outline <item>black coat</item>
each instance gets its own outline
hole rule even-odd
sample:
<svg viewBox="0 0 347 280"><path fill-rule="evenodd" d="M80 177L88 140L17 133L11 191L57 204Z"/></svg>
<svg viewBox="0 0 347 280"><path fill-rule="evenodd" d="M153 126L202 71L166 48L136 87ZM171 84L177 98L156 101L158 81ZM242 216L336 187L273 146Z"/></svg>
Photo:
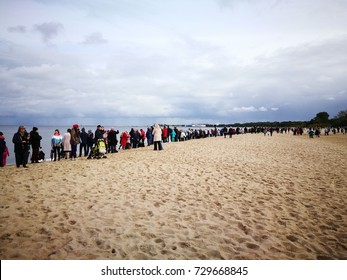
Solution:
<svg viewBox="0 0 347 280"><path fill-rule="evenodd" d="M109 130L108 136L108 140L110 144L116 145L118 142L117 138L117 134L120 132L118 131L111 130L110 132Z"/></svg>
<svg viewBox="0 0 347 280"><path fill-rule="evenodd" d="M26 131L23 135L23 136L18 132L14 134L12 141L14 144L14 151L15 153L20 152L28 151L30 147L29 143L29 139L28 138L29 135Z"/></svg>
<svg viewBox="0 0 347 280"><path fill-rule="evenodd" d="M33 149L34 148L40 148L40 142L42 138L37 131L31 131L30 134L30 141Z"/></svg>
<svg viewBox="0 0 347 280"><path fill-rule="evenodd" d="M104 139L103 138L104 131L102 130L97 129L95 132L95 139L96 141L100 139Z"/></svg>
<svg viewBox="0 0 347 280"><path fill-rule="evenodd" d="M6 143L4 138L2 137L0 137L0 156L1 156L0 160L2 160L3 151L4 153L6 150Z"/></svg>

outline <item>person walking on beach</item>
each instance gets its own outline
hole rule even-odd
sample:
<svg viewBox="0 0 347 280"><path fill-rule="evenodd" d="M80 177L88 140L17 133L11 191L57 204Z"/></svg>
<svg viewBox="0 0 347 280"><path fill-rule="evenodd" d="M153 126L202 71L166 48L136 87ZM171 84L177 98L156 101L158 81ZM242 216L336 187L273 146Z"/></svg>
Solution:
<svg viewBox="0 0 347 280"><path fill-rule="evenodd" d="M29 154L30 144L30 136L27 132L25 127L22 124L18 129L17 133L14 134L12 141L14 144L14 149L15 155L16 165L19 169L20 165L23 165L24 168L28 168L27 165Z"/></svg>
<svg viewBox="0 0 347 280"><path fill-rule="evenodd" d="M56 129L51 139L51 145L53 153L53 160L56 161L58 154L58 161L60 160L61 156L60 152L62 143L63 143L63 138L61 135L59 130L57 129Z"/></svg>
<svg viewBox="0 0 347 280"><path fill-rule="evenodd" d="M71 152L71 141L70 143L71 139L71 129L67 129L67 131L63 136L63 148L65 156L65 160L66 159L71 157L69 156Z"/></svg>
<svg viewBox="0 0 347 280"><path fill-rule="evenodd" d="M153 136L154 140L154 150L163 150L162 143L162 131L159 125L157 124L155 124L154 128L153 133L152 133L154 137Z"/></svg>
<svg viewBox="0 0 347 280"><path fill-rule="evenodd" d="M0 132L0 167L2 167L6 166L6 159L9 155L9 151L8 148L6 144L5 138L2 132Z"/></svg>
<svg viewBox="0 0 347 280"><path fill-rule="evenodd" d="M71 146L71 159L74 160L76 159L77 155L77 145L80 144L80 133L78 124L74 124L70 134L71 134L71 140L70 138Z"/></svg>

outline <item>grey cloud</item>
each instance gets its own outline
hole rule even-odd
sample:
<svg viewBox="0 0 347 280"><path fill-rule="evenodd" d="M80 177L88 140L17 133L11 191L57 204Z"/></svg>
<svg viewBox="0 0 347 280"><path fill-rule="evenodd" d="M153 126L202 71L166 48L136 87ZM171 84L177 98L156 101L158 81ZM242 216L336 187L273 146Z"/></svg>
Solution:
<svg viewBox="0 0 347 280"><path fill-rule="evenodd" d="M215 41L190 34L182 36L173 33L171 41L159 46L155 41L143 44L137 37L137 33L129 34L125 39L116 32L109 36L118 40L116 44L107 41L102 33L96 32L85 37L84 44L104 44L103 53L95 52L95 48L79 44L70 44L76 40L76 34L87 34L91 30L90 26L80 30L62 44L60 48L47 48L40 44L34 48L16 43L10 46L0 39L0 93L4 100L0 105L0 116L14 116L19 112L24 120L32 116L44 123L51 116L56 116L54 121L69 122L82 118L87 122L112 123L112 119L121 124L138 124L160 122L174 123L205 122L240 122L262 120L309 120L319 111L326 111L332 116L339 110L345 109L347 84L345 77L347 61L345 54L347 47L347 38L338 38L300 45L295 40L291 43L294 47L268 51L266 55L252 59L244 63L236 58L227 46ZM35 30L41 34L44 41L48 42L58 36L64 27L59 23L37 25ZM104 30L101 24L97 30ZM108 13L114 12L110 8Z"/></svg>
<svg viewBox="0 0 347 280"><path fill-rule="evenodd" d="M49 43L51 39L55 38L64 28L64 27L61 23L53 22L44 22L46 23L38 24L34 25L33 30L40 33L43 41L46 43Z"/></svg>
<svg viewBox="0 0 347 280"><path fill-rule="evenodd" d="M27 30L25 26L21 25L17 25L19 26L12 26L7 28L7 31L13 33L26 33Z"/></svg>
<svg viewBox="0 0 347 280"><path fill-rule="evenodd" d="M95 32L85 37L85 40L81 43L89 45L90 44L105 44L109 42L103 37L102 33L99 32Z"/></svg>

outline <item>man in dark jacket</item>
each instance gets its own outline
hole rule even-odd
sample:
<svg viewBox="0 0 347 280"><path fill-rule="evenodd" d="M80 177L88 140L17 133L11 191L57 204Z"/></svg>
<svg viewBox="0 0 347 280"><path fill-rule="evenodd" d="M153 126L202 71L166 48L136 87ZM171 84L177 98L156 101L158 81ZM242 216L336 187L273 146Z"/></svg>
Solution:
<svg viewBox="0 0 347 280"><path fill-rule="evenodd" d="M118 129L117 131L113 128L112 127L108 134L108 143L109 151L107 152L116 153L118 152L116 147L118 142L117 138L117 134L119 134L119 133Z"/></svg>
<svg viewBox="0 0 347 280"><path fill-rule="evenodd" d="M85 130L85 128L82 128L80 135L80 141L81 139L79 150L79 157L82 157L82 149L84 152L84 156L86 157L88 154L87 148L88 134Z"/></svg>
<svg viewBox="0 0 347 280"><path fill-rule="evenodd" d="M14 144L14 149L16 162L16 166L19 167L21 166L19 165L23 165L24 168L27 168L27 164L28 160L30 146L29 143L30 139L30 135L26 132L26 130L24 126L20 126L19 125L18 132L14 134L12 141Z"/></svg>
<svg viewBox="0 0 347 280"><path fill-rule="evenodd" d="M103 139L104 130L103 130L101 125L99 125L98 124L97 129L95 132L95 142L97 142L97 140Z"/></svg>
<svg viewBox="0 0 347 280"><path fill-rule="evenodd" d="M33 129L30 133L30 140L32 147L32 153L31 162L34 163L38 163L39 161L40 143L40 142L42 138L39 134L38 132L38 128L37 127L33 127Z"/></svg>
<svg viewBox="0 0 347 280"><path fill-rule="evenodd" d="M136 129L135 128L133 135L133 140L132 145L133 143L133 148L138 148L138 146L141 136L138 130Z"/></svg>

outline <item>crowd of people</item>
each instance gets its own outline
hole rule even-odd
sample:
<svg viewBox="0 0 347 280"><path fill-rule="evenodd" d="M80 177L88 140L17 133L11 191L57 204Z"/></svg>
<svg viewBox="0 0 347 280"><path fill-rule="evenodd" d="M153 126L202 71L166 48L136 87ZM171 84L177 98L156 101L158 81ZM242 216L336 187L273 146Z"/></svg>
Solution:
<svg viewBox="0 0 347 280"><path fill-rule="evenodd" d="M105 148L105 153L118 153L118 150L134 149L153 145L155 150L163 150L164 143L185 141L202 138L222 136L232 138L233 135L252 133L262 133L266 135L272 136L274 132L279 133L291 133L294 135L304 135L304 128L274 128L259 127L245 128L239 127L235 128L229 127L218 128L216 125L212 128L202 128L198 129L194 128L182 129L175 127L155 125L147 127L147 131L132 128L129 132L125 131L121 133L113 128L106 130L103 126L98 125L94 133L90 130L86 131L85 128L80 129L79 124L75 124L63 134L56 128L51 138L51 146L50 159L58 162L61 158L74 160L79 156L89 157L100 141L104 142ZM15 158L16 166L27 168L30 152L30 146L32 150L31 163L37 163L41 160L44 160L45 154L40 150L42 137L39 135L37 126L33 128L29 134L25 127L21 125L13 136L12 141L14 145ZM9 150L6 144L4 135L0 131L0 167L6 166L6 160L9 155ZM310 138L321 136L321 128L308 128L306 131ZM324 132L327 137L331 133L346 133L346 128L325 128ZM118 134L120 139L118 140Z"/></svg>

